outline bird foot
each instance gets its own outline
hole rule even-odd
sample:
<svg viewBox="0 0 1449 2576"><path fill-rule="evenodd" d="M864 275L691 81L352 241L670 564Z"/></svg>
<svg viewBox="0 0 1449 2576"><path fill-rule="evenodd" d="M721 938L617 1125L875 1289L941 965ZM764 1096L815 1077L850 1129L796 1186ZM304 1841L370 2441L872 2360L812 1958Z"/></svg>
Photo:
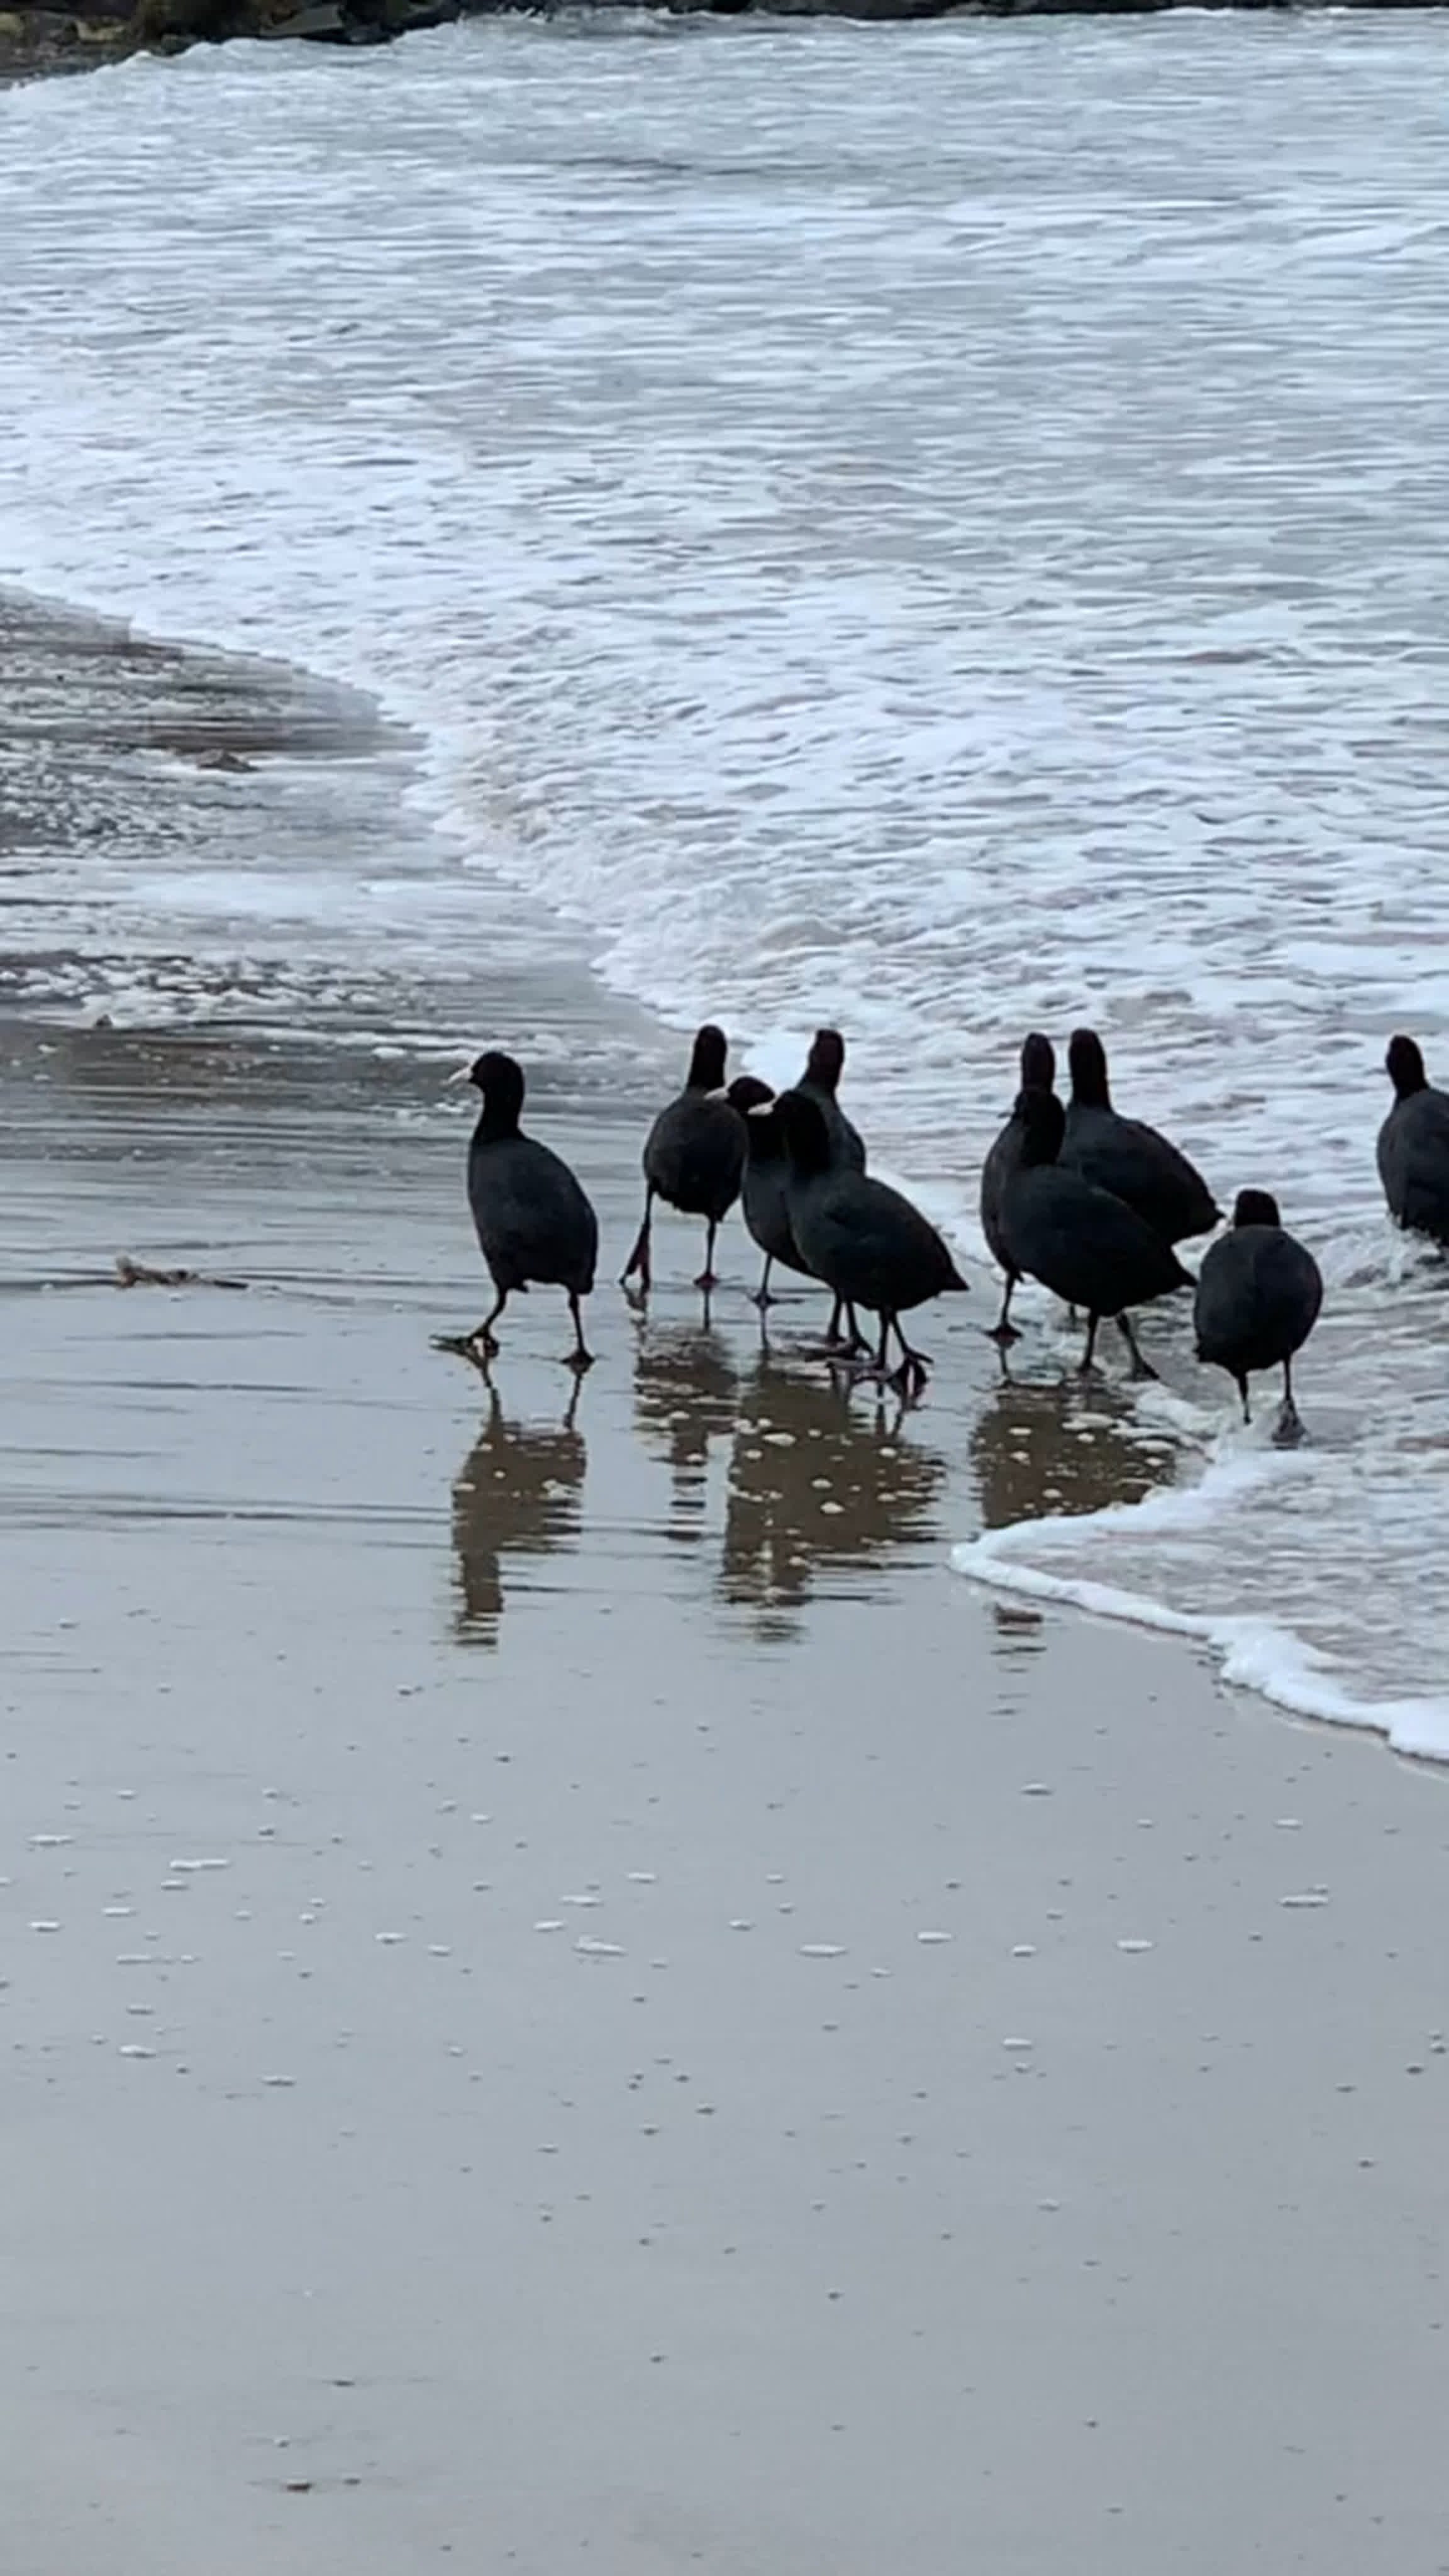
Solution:
<svg viewBox="0 0 1449 2576"><path fill-rule="evenodd" d="M871 1361L874 1357L874 1345L860 1333L828 1332L822 1346L824 1356L850 1361L861 1358Z"/></svg>
<svg viewBox="0 0 1449 2576"><path fill-rule="evenodd" d="M432 1337L432 1347L441 1352L464 1359L475 1367L486 1371L486 1361L497 1353L498 1343L490 1337L485 1339L477 1333L463 1335L436 1335Z"/></svg>
<svg viewBox="0 0 1449 2576"><path fill-rule="evenodd" d="M618 1283L628 1292L633 1281L638 1280L638 1293L647 1296L652 1283L651 1260L651 1241L649 1229L644 1227L636 1239Z"/></svg>
<svg viewBox="0 0 1449 2576"><path fill-rule="evenodd" d="M639 1273L636 1281L634 1273L627 1271L622 1275L619 1283L630 1305L638 1308L647 1304L652 1284L651 1276L647 1269Z"/></svg>
<svg viewBox="0 0 1449 2576"><path fill-rule="evenodd" d="M827 1341L806 1351L806 1356L822 1359L830 1368L842 1371L859 1378L882 1378L884 1374L867 1345L853 1344L843 1339L833 1342Z"/></svg>
<svg viewBox="0 0 1449 2576"><path fill-rule="evenodd" d="M986 1337L1000 1349L1004 1350L1015 1344L1021 1337L1019 1330L1008 1322L1000 1322L992 1327L986 1329Z"/></svg>
<svg viewBox="0 0 1449 2576"><path fill-rule="evenodd" d="M1296 1447L1304 1442L1306 1435L1303 1423L1294 1406L1286 1403L1280 1410L1272 1436L1272 1444L1276 1447Z"/></svg>
<svg viewBox="0 0 1449 2576"><path fill-rule="evenodd" d="M1139 1353L1134 1356L1128 1372L1129 1380L1137 1382L1160 1382L1160 1372L1144 1357Z"/></svg>
<svg viewBox="0 0 1449 2576"><path fill-rule="evenodd" d="M765 1290L750 1291L750 1301L763 1313L781 1301Z"/></svg>
<svg viewBox="0 0 1449 2576"><path fill-rule="evenodd" d="M580 1346L563 1355L563 1364L578 1376L583 1376L595 1363L595 1355Z"/></svg>
<svg viewBox="0 0 1449 2576"><path fill-rule="evenodd" d="M711 1270L707 1269L694 1279L694 1287L707 1295L720 1284L718 1277Z"/></svg>
<svg viewBox="0 0 1449 2576"><path fill-rule="evenodd" d="M915 1403L924 1391L928 1377L928 1366L919 1354L909 1353L894 1372L884 1375L884 1382L897 1391L907 1403Z"/></svg>

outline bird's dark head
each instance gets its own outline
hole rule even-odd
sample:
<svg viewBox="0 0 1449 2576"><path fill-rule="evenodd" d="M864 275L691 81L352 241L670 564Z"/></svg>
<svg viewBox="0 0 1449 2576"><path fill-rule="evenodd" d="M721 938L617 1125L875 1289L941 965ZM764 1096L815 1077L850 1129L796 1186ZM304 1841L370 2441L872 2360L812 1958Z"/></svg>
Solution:
<svg viewBox="0 0 1449 2576"><path fill-rule="evenodd" d="M830 1161L830 1139L825 1120L817 1102L802 1093L787 1090L778 1096L773 1107L791 1166L801 1178L827 1171Z"/></svg>
<svg viewBox="0 0 1449 2576"><path fill-rule="evenodd" d="M1021 1088L1037 1088L1048 1091L1054 1088L1056 1066L1055 1055L1051 1040L1039 1032L1031 1032L1023 1041L1020 1058Z"/></svg>
<svg viewBox="0 0 1449 2576"><path fill-rule="evenodd" d="M525 1092L524 1074L517 1061L501 1050L488 1050L474 1060L464 1077L481 1093L484 1123L492 1135L505 1135L517 1129Z"/></svg>
<svg viewBox="0 0 1449 2576"><path fill-rule="evenodd" d="M832 1028L821 1028L816 1032L810 1048L804 1079L834 1095L843 1071L845 1056L845 1043L840 1032Z"/></svg>
<svg viewBox="0 0 1449 2576"><path fill-rule="evenodd" d="M746 1075L737 1078L729 1086L725 1096L745 1120L748 1158L754 1165L779 1160L785 1153L783 1133L777 1111L776 1096L768 1085L758 1078Z"/></svg>
<svg viewBox="0 0 1449 2576"><path fill-rule="evenodd" d="M742 1116L748 1116L751 1111L762 1108L773 1101L774 1093L769 1085L756 1076L742 1075L735 1078L727 1087L724 1096Z"/></svg>
<svg viewBox="0 0 1449 2576"><path fill-rule="evenodd" d="M1080 1028L1072 1032L1069 1044L1069 1060L1073 1100L1080 1105L1107 1108L1111 1106L1106 1052L1095 1030Z"/></svg>
<svg viewBox="0 0 1449 2576"><path fill-rule="evenodd" d="M687 1085L690 1090L718 1090L724 1087L727 1056L727 1040L723 1031L715 1024L705 1024L697 1031L692 1050Z"/></svg>
<svg viewBox="0 0 1449 2576"><path fill-rule="evenodd" d="M1279 1207L1275 1197L1270 1192L1254 1189L1244 1189L1237 1194L1233 1214L1233 1227L1267 1226L1276 1227L1281 1224Z"/></svg>
<svg viewBox="0 0 1449 2576"><path fill-rule="evenodd" d="M1386 1053L1385 1064L1398 1099L1406 1099L1428 1087L1422 1053L1418 1042L1400 1033L1391 1039Z"/></svg>
<svg viewBox="0 0 1449 2576"><path fill-rule="evenodd" d="M1065 1110L1055 1092L1037 1087L1026 1087L1019 1093L1013 1114L1022 1128L1022 1162L1024 1167L1033 1168L1052 1165L1057 1161L1065 1133Z"/></svg>

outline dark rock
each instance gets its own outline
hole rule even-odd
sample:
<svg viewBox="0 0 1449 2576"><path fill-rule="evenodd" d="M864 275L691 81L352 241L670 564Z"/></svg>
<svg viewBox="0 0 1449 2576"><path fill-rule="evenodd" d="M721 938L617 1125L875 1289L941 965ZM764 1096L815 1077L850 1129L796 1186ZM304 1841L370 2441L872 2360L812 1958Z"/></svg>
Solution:
<svg viewBox="0 0 1449 2576"><path fill-rule="evenodd" d="M299 40L341 42L347 40L347 16L344 0L306 0L306 4L284 15L268 19L255 30L258 35L267 40L295 39Z"/></svg>

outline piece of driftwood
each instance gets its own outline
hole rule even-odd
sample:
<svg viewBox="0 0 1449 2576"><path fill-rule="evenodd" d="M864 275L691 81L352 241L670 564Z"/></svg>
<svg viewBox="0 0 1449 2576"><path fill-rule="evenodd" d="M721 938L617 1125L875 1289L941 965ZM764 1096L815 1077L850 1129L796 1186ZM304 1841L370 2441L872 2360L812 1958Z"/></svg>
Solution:
<svg viewBox="0 0 1449 2576"><path fill-rule="evenodd" d="M245 1291L250 1283L240 1279L206 1274L189 1268L158 1268L136 1260L126 1253L116 1255L114 1268L115 1284L123 1289L140 1285L151 1285L171 1289L192 1286Z"/></svg>

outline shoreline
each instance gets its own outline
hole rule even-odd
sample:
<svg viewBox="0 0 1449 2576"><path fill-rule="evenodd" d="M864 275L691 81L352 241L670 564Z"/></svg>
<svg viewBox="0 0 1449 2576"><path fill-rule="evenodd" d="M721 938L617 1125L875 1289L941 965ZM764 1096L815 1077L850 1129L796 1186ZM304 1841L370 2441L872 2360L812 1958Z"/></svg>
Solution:
<svg viewBox="0 0 1449 2576"><path fill-rule="evenodd" d="M1218 2576L1263 2554L1324 2576L1429 2576L1444 2522L1449 2340L1437 2242L1445 2221L1442 1918L1449 1780L1228 1691L1184 1644L986 1594L951 1571L949 1544L1043 1477L1084 1501L1154 1475L1151 1456L1034 1396L1024 1467L1021 1389L995 1395L976 1308L931 1314L932 1399L914 1413L832 1388L797 1347L817 1320L808 1296L779 1310L763 1351L737 1218L709 1320L689 1287L694 1230L661 1221L658 1293L641 1318L612 1284L637 1212L637 1149L658 1073L591 1086L576 1065L617 1044L609 997L563 977L529 1115L588 1180L604 1234L589 1378L568 1380L562 1299L521 1299L489 1383L429 1343L475 1318L483 1288L461 1183L467 1113L439 1107L437 1066L246 1025L173 1030L0 1017L0 1420L6 1832L3 2414L12 2575L397 2576L445 2557L549 2576L581 2555L611 2576L700 2563L715 2576L935 2576L960 2562L1045 2576ZM151 793L173 832L219 829L208 796L265 797L266 760L250 783L169 763ZM252 1282L247 1294L110 1284L120 1248ZM505 961L476 978L472 1007L505 1030L541 1015Z"/></svg>
<svg viewBox="0 0 1449 2576"><path fill-rule="evenodd" d="M86 769L97 750L115 780L131 768L142 800L154 793L147 763L157 755L193 770L205 806L196 829L214 830L235 788L228 772L252 772L264 797L269 756L314 773L313 838L333 833L339 781L354 772L352 823L377 784L399 816L415 796L417 739L371 695L350 683L270 657L145 634L132 623L12 589L0 590L0 670L12 708L34 690L41 713L10 729L0 720L0 801L17 751L44 745ZM1181 1472L1162 1486L1161 1434L1114 1379L1098 1382L1111 1430L1102 1435L1105 1478L1071 1454L1068 1426L1077 1384L1068 1372L1055 1387L1027 1374L1011 1401L1031 1413L1045 1400L1059 1418L1057 1437L1028 1473L947 1534L956 1580L1147 1635L1171 1638L1208 1661L1217 1678L1284 1718L1360 1734L1398 1757L1442 1769L1449 1762L1443 1705L1429 1698L1359 1697L1285 1621L1183 1609L1112 1580L1110 1542L1100 1567L1068 1575L1011 1560L1020 1546L1070 1544L1095 1517L1162 1491L1190 1511L1198 1479L1178 1443L1167 1461ZM596 978L581 939L561 939L541 918L509 941L482 1017L471 1002L420 1046L416 1022L409 1032L408 1065L391 1066L397 1031L383 1024L359 1036L346 1019L303 1037L276 1016L265 1025L268 1048L301 1064L314 1034L363 1061L342 1082L395 1081L402 1117L422 1117L435 1063L452 1063L482 1027L527 1052L538 1011L562 1007L563 1056L581 1041L597 1053L595 1074L548 1062L530 1068L530 1098L589 1111L600 1079L643 1129L685 1043L681 1033ZM953 1302L934 1311L970 1352L964 1388L953 1388L953 1406L969 1408L963 1431L975 1445L974 1411L997 1386L994 1361L974 1341L995 1281L978 1245L964 1252L976 1290L968 1319ZM65 692L56 675L68 661L89 677L82 749L53 715ZM206 1010L194 1028L204 1045L211 1031L248 1046L257 1033ZM0 956L0 1012L31 997ZM425 863L435 845L430 806L417 832ZM179 1032L165 1021L151 1034L161 1052ZM151 1259L159 1248L125 1242L114 1251ZM421 1013L443 996L408 995L405 1002ZM492 896L512 907L523 899L503 885ZM311 1079L339 1074L328 1053ZM5 816L0 802L0 856L5 852ZM96 674L110 691L96 702Z"/></svg>

